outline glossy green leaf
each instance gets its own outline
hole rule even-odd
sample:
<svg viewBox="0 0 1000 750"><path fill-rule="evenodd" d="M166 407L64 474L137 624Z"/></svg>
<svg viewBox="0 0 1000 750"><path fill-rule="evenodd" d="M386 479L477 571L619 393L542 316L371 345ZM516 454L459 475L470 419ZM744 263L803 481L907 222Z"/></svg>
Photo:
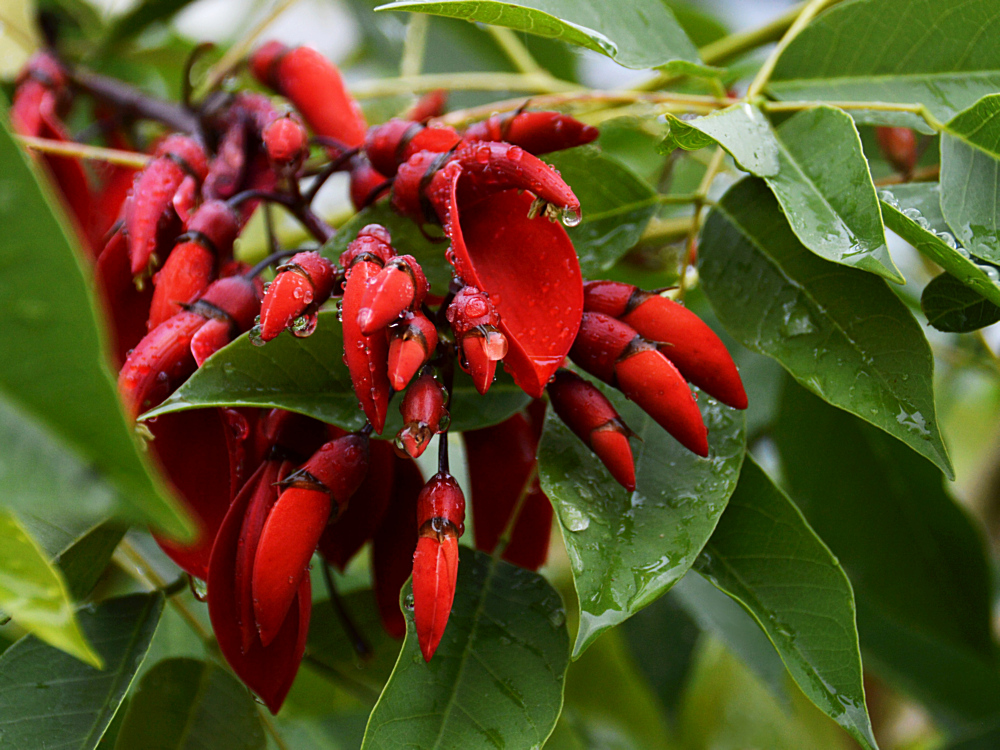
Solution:
<svg viewBox="0 0 1000 750"><path fill-rule="evenodd" d="M187 409L211 406L252 406L289 409L350 430L360 429L365 422L352 387L348 371L342 360L343 352L342 329L334 311L320 313L316 331L305 339L285 333L262 347L253 346L246 334L208 359L185 384L159 406L147 413L145 418ZM524 407L530 399L508 376L500 374L485 396L480 396L466 373L456 372L451 410L452 430L461 431L497 424ZM390 436L403 427L398 407L390 406L384 434Z"/></svg>
<svg viewBox="0 0 1000 750"><path fill-rule="evenodd" d="M996 664L991 629L991 583L982 538L965 513L946 494L940 474L929 462L870 426L837 409L833 409L804 390L788 382L774 435L790 493L812 526L833 551L850 577L857 601L859 632L863 649L879 648L876 655L904 674L915 667L921 669L930 656L906 650L900 637L884 637L889 626L907 634L910 643L941 641L944 647L967 655L965 659ZM923 671L924 690L935 691L935 682L947 683L944 677L929 680Z"/></svg>
<svg viewBox="0 0 1000 750"><path fill-rule="evenodd" d="M646 183L621 162L604 155L596 148L589 146L546 155L544 159L555 167L580 200L583 218L580 224L567 230L579 258L584 278L593 277L610 268L637 243L659 204L656 192Z"/></svg>
<svg viewBox="0 0 1000 750"><path fill-rule="evenodd" d="M444 16L499 26L564 41L605 55L626 67L637 69L664 67L677 72L706 74L713 70L702 65L694 45L687 37L671 11L661 0L631 0L616 7L614 13L607 12L607 6L598 0L518 0L514 2L501 2L497 0L403 0L380 6L377 10L409 11Z"/></svg>
<svg viewBox="0 0 1000 750"><path fill-rule="evenodd" d="M79 614L81 626L104 662L104 670L98 670L48 646L31 636L23 638L0 656L0 745L13 748L71 747L77 750L91 750L96 747L124 698L145 656L164 605L162 593L129 595L82 609Z"/></svg>
<svg viewBox="0 0 1000 750"><path fill-rule="evenodd" d="M805 248L793 234L775 199L760 180L747 178L730 189L710 215L703 232L698 263L704 289L721 323L745 346L775 359L799 381L829 402L874 424L932 460L951 477L952 467L937 424L933 388L933 357L921 328L903 302L893 294L884 281L871 274L823 261Z"/></svg>
<svg viewBox="0 0 1000 750"><path fill-rule="evenodd" d="M680 25L696 47L702 47L726 36L730 31L723 22L703 9L687 2L680 2L676 0L662 0L671 10Z"/></svg>
<svg viewBox="0 0 1000 750"><path fill-rule="evenodd" d="M124 414L108 366L102 331L104 323L96 307L90 272L82 263L66 223L53 208L47 191L37 180L24 156L3 125L0 129L0 219L6 235L0 249L0 316L5 321L0 360L0 400L8 402L23 424L5 424L0 433L6 440L0 447L0 478L42 465L42 459L52 457L55 445L72 453L72 458L56 463L62 475L77 474L85 467L104 476L117 491L113 510L123 518L151 523L181 536L189 530L181 509L167 498L161 485L151 478ZM16 506L25 504L24 487L35 489L44 481L29 479L2 483L0 502ZM93 480L84 483L89 500L95 491L104 505L107 497ZM14 453L27 465L9 464L5 456Z"/></svg>
<svg viewBox="0 0 1000 750"><path fill-rule="evenodd" d="M623 116L610 119L600 123L599 147L602 153L627 166L631 172L643 179L648 185L656 186L667 165L667 156L657 153L657 145L662 139L663 126L659 123L634 116ZM671 188L676 187L671 182Z"/></svg>
<svg viewBox="0 0 1000 750"><path fill-rule="evenodd" d="M41 548L31 538L15 516L0 508L0 610L12 617L22 627L47 643L94 666L101 666L101 659L93 650L81 631L74 613L73 603L62 575L48 560Z"/></svg>
<svg viewBox="0 0 1000 750"><path fill-rule="evenodd" d="M110 562L114 552L125 533L127 527L113 522L107 522L90 529L57 557L55 561L62 572L73 600L81 600L91 592Z"/></svg>
<svg viewBox="0 0 1000 750"><path fill-rule="evenodd" d="M1000 307L980 295L949 274L943 273L933 279L923 290L920 301L921 307L930 324L942 332L965 333L980 329L1000 321Z"/></svg>
<svg viewBox="0 0 1000 750"><path fill-rule="evenodd" d="M1000 107L1000 94L992 94L983 97L970 107L957 114L943 126L945 132L982 151L995 158L1000 158Z"/></svg>
<svg viewBox="0 0 1000 750"><path fill-rule="evenodd" d="M742 466L739 482L716 529L695 564L695 569L746 609L766 633L804 694L867 748L877 747L866 708L853 595L850 583L835 557L809 526L799 510L750 457Z"/></svg>
<svg viewBox="0 0 1000 750"><path fill-rule="evenodd" d="M942 215L940 188L937 183L911 183L880 189L880 197L885 225L912 245L921 253L976 292L996 304L1000 305L1000 283L993 280L988 266L979 265L970 258L967 250L959 247Z"/></svg>
<svg viewBox="0 0 1000 750"><path fill-rule="evenodd" d="M619 630L612 630L599 639L581 658L571 664L567 676L564 705L559 724L544 748L575 747L648 748L670 748L671 744L664 716L655 695L641 673Z"/></svg>
<svg viewBox="0 0 1000 750"><path fill-rule="evenodd" d="M630 493L618 484L590 451L554 414L548 417L539 450L539 473L543 490L553 503L565 542L581 608L581 621L574 649L575 659L603 632L620 623L665 593L687 572L711 534L735 486L744 453L744 420L741 412L722 406L702 393L699 403L709 432L710 456L706 460L686 450L640 409L616 392L606 391L622 418L642 440L631 443L636 465L636 492Z"/></svg>
<svg viewBox="0 0 1000 750"><path fill-rule="evenodd" d="M867 102L922 103L939 119L945 120L987 94L1000 90L1000 12L994 0L966 0L960 4L950 0L858 0L832 8L818 17L797 36L780 57L771 80L770 91L781 99Z"/></svg>
<svg viewBox="0 0 1000 750"><path fill-rule="evenodd" d="M850 750L857 747L834 723L825 717L797 691L792 690L791 701L782 701L774 696L739 659L730 654L717 640L705 639L700 645L696 663L687 683L676 730L678 746L687 750L709 750L757 748L771 750Z"/></svg>
<svg viewBox="0 0 1000 750"><path fill-rule="evenodd" d="M688 150L697 150L716 143L726 149L740 168L760 177L770 177L778 174L780 166L780 147L767 119L758 108L749 104L738 104L709 115L691 120L683 120L672 115L667 115L669 131L661 146L661 151L669 152L678 147Z"/></svg>
<svg viewBox="0 0 1000 750"><path fill-rule="evenodd" d="M976 257L996 263L1000 262L1000 192L996 189L1000 181L1000 161L987 153L947 134L941 134L941 208L944 217L960 244Z"/></svg>
<svg viewBox="0 0 1000 750"><path fill-rule="evenodd" d="M431 285L432 292L442 296L447 293L453 270L445 257L445 251L449 247L439 228L429 225L425 228L431 236L442 237L441 242L432 242L420 231L420 227L412 220L401 216L390 207L389 202L384 200L364 209L353 216L321 250L321 254L336 263L351 241L356 238L358 231L369 224L379 224L389 230L394 247L401 253L411 255L416 258Z"/></svg>
<svg viewBox="0 0 1000 750"><path fill-rule="evenodd" d="M246 688L229 672L212 663L188 658L177 658L160 661L144 676L130 702L115 745L118 750L200 750L205 747L214 750L263 750L267 745L255 703Z"/></svg>
<svg viewBox="0 0 1000 750"><path fill-rule="evenodd" d="M565 613L558 593L540 576L462 546L456 592L447 629L432 661L425 663L419 649L411 608L404 605L411 594L409 584L403 590L404 612L407 619L407 634L395 669L369 719L363 750L389 750L408 745L415 747L459 747L463 750L540 747L552 731L561 710L564 677L568 664L568 637Z"/></svg>
<svg viewBox="0 0 1000 750"><path fill-rule="evenodd" d="M688 612L700 628L700 632L712 635L723 643L727 649L740 659L777 698L787 701L788 695L787 685L788 672L774 646L758 623L738 602L716 587L701 575L687 575L671 590L670 595Z"/></svg>
<svg viewBox="0 0 1000 750"><path fill-rule="evenodd" d="M345 607L359 633L363 635L371 654L371 658L363 659L358 656L350 638L343 626L343 620L335 611L329 600L316 601L313 606L307 647L315 663L336 676L336 680L359 684L361 689L354 691L360 696L363 691L368 691L373 703L383 688L391 673L400 649L400 643L388 636L382 626L372 591L364 590L342 596Z"/></svg>
<svg viewBox="0 0 1000 750"><path fill-rule="evenodd" d="M759 109L742 103L713 114L687 121L669 117L670 132L661 147L668 150L678 146L690 150L703 148L714 143L723 146L741 168L765 180L776 196L794 232L805 246L825 259L863 269L902 284L903 280L888 253L878 201L859 135L850 117L840 110L828 107L816 107L802 112L787 120L775 133Z"/></svg>

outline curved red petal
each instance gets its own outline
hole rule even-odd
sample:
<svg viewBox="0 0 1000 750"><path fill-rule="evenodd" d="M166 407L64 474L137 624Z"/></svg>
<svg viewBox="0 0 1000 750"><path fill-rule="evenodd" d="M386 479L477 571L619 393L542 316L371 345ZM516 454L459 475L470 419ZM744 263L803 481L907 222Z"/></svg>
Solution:
<svg viewBox="0 0 1000 750"><path fill-rule="evenodd" d="M265 342L273 339L291 325L293 321L305 311L313 301L314 297L313 283L303 275L294 271L286 271L279 274L268 288L262 304L260 318L260 338Z"/></svg>
<svg viewBox="0 0 1000 750"><path fill-rule="evenodd" d="M361 301L369 280L375 276L379 269L376 264L360 260L352 266L349 272L342 303L342 322L345 350L345 358L355 391L364 413L378 434L382 433L388 408L388 400L390 388L388 378L388 333L382 329L371 336L363 336L358 323L358 314L361 308Z"/></svg>
<svg viewBox="0 0 1000 750"><path fill-rule="evenodd" d="M309 562L330 516L331 498L326 492L293 487L284 491L272 509L262 531L253 567L253 604L260 640L266 647L277 636L288 613L300 583L307 573Z"/></svg>
<svg viewBox="0 0 1000 750"><path fill-rule="evenodd" d="M161 270L156 274L155 285L147 328L152 330L182 310L182 305L191 303L203 293L215 276L215 256L199 242L186 242L174 247Z"/></svg>
<svg viewBox="0 0 1000 750"><path fill-rule="evenodd" d="M542 217L527 218L534 196L509 189L471 205L459 205L456 194L457 177L452 183L448 229L451 235L456 269L465 281L487 292L500 314L500 327L510 346L503 365L523 390L534 397L541 397L545 385L570 350L579 327L583 308L583 286L579 263L573 246L563 227Z"/></svg>
<svg viewBox="0 0 1000 750"><path fill-rule="evenodd" d="M232 335L232 325L228 320L210 319L193 336L191 342L191 352L194 357L196 365L200 367L206 359L225 346L230 342Z"/></svg>
<svg viewBox="0 0 1000 750"><path fill-rule="evenodd" d="M425 660L429 662L436 650L444 633L449 618L457 581L458 559L458 537L450 536L440 540L435 537L420 537L413 558L414 619L421 651Z"/></svg>

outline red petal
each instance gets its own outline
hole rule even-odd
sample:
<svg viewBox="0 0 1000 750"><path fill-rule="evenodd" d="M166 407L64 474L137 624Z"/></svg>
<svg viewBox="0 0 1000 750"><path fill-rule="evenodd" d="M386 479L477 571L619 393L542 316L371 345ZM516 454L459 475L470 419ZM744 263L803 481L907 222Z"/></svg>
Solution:
<svg viewBox="0 0 1000 750"><path fill-rule="evenodd" d="M146 284L141 291L134 284L130 266L127 243L123 231L118 231L110 239L98 259L95 271L97 286L105 305L114 345L116 370L120 368L126 359L129 351L135 347L148 332L146 324L154 291L152 284Z"/></svg>
<svg viewBox="0 0 1000 750"><path fill-rule="evenodd" d="M590 434L590 446L595 454L599 457L616 481L631 492L635 490L635 472L634 461L628 437L623 433L613 429L597 429Z"/></svg>
<svg viewBox="0 0 1000 750"><path fill-rule="evenodd" d="M354 264L349 273L342 303L342 322L345 350L345 359L350 372L355 392L366 416L378 434L382 433L388 408L389 385L387 372L388 348L387 332L383 330L371 336L365 336L361 333L357 318L361 307L361 301L368 282L379 270L377 264L361 261Z"/></svg>
<svg viewBox="0 0 1000 750"><path fill-rule="evenodd" d="M274 506L262 531L253 568L253 600L255 616L261 641L267 647L278 634L291 606L302 579L306 578L309 562L330 516L331 498L326 492L293 487L283 492Z"/></svg>
<svg viewBox="0 0 1000 750"><path fill-rule="evenodd" d="M456 588L458 563L458 539L452 535L440 541L435 537L421 537L418 541L413 560L414 619L421 650L425 660L429 662L437 648L446 628Z"/></svg>
<svg viewBox="0 0 1000 750"><path fill-rule="evenodd" d="M269 646L265 648L257 638L244 650L240 621L241 616L235 593L237 551L244 519L250 499L251 493L240 493L224 520L212 550L208 574L208 607L212 624L220 649L233 670L247 686L261 697L272 713L278 712L293 682L304 653L311 610L311 586L308 576L304 577L296 593L296 600Z"/></svg>
<svg viewBox="0 0 1000 750"><path fill-rule="evenodd" d="M583 301L582 278L576 253L563 227L542 217L527 218L534 196L508 189L472 205L459 206L456 196L457 177L452 185L449 229L458 273L466 282L488 292L501 317L500 326L510 345L503 364L523 390L534 397L541 397L545 384L558 368L571 347L580 324Z"/></svg>
<svg viewBox="0 0 1000 750"><path fill-rule="evenodd" d="M150 331L183 309L181 305L191 303L202 294L214 278L215 272L215 256L198 242L186 242L174 247L155 280L155 288L147 326Z"/></svg>

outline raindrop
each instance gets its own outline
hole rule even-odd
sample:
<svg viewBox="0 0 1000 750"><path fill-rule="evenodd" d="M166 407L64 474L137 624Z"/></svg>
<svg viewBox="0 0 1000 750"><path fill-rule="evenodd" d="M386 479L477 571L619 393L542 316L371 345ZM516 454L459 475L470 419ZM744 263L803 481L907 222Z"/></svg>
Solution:
<svg viewBox="0 0 1000 750"><path fill-rule="evenodd" d="M582 211L568 207L561 209L560 218L565 227L574 227L579 225L582 220Z"/></svg>
<svg viewBox="0 0 1000 750"><path fill-rule="evenodd" d="M318 319L317 313L310 313L297 317L292 325L290 330L295 337L302 338L308 337L316 330Z"/></svg>
<svg viewBox="0 0 1000 750"><path fill-rule="evenodd" d="M261 336L261 328L259 324L253 327L249 332L248 337L251 343L255 346L262 346L266 343Z"/></svg>

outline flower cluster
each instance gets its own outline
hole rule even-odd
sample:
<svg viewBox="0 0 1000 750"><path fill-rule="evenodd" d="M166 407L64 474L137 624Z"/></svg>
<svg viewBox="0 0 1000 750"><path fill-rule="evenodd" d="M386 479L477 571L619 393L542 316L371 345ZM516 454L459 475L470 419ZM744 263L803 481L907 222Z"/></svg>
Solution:
<svg viewBox="0 0 1000 750"><path fill-rule="evenodd" d="M693 453L709 455L707 432L689 382L732 407L746 408L746 396L734 364L717 336L688 309L656 293L609 281L584 282L567 227L580 221L580 203L570 186L539 155L592 142L598 131L561 113L518 110L473 124L462 132L433 122L445 104L440 92L424 98L404 118L369 127L333 65L308 47L262 45L247 61L254 77L288 103L254 92L212 93L195 110L178 113L173 130L150 143L151 159L142 170L112 167L94 189L77 159L50 156L45 161L94 257L96 279L111 320L121 398L132 420L164 400L208 358L244 332L261 347L281 335L309 336L322 306L338 298L346 364L367 426L354 434L283 409L204 409L165 415L144 423L153 453L198 522L200 535L192 545L160 540L168 555L189 574L207 581L209 614L222 652L237 674L277 712L303 659L312 599L308 570L315 550L341 570L370 541L375 592L386 629L399 638L406 628L398 602L402 586L412 574L415 626L424 658L430 661L446 629L457 580L458 542L464 531L465 494L449 471L446 444L454 367L467 371L480 395L489 392L499 361L533 403L501 424L465 433L477 547L534 570L546 559L553 510L538 484L535 457L547 405L586 443L623 487L636 489L630 430L599 387L565 366L567 356L581 370L622 391ZM336 233L310 207L321 184L337 171L347 172L356 209L384 199L405 218L442 227L454 276L446 295L434 295L420 263L379 224L362 228L336 260L307 248L277 252L252 268L233 259L233 244L261 203L280 203L324 246ZM82 91L112 112L125 109L117 83L71 70L45 52L31 61L17 88L11 115L20 134L65 140L60 114L73 95ZM415 462L436 434L442 436L438 473L424 483ZM108 117L108 143L138 150L122 117ZM380 440L396 393L404 425L392 441ZM280 261L266 292L259 275Z"/></svg>

